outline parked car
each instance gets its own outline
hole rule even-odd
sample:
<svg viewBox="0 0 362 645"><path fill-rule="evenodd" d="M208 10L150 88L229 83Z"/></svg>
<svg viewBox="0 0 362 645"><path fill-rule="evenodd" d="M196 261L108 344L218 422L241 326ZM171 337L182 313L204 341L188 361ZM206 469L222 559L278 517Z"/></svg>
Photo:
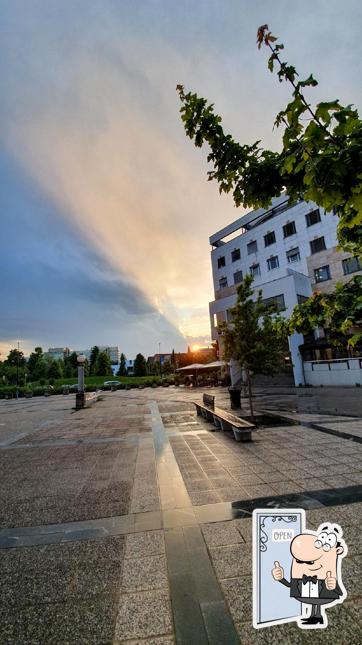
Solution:
<svg viewBox="0 0 362 645"><path fill-rule="evenodd" d="M120 381L112 380L110 381L106 381L102 384L105 386L116 386L120 384Z"/></svg>

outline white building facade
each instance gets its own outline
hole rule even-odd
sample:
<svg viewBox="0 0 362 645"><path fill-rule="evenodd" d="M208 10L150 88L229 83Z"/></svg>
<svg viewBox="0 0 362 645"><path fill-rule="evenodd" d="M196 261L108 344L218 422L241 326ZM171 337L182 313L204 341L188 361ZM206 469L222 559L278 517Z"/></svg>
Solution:
<svg viewBox="0 0 362 645"><path fill-rule="evenodd" d="M339 218L332 213L326 213L311 202L301 201L291 206L285 194L273 200L271 208L267 210L261 209L246 214L210 237L212 269L215 299L209 304L212 340L219 340L217 328L220 323L229 320L229 310L236 302L237 287L244 275L251 273L254 277L254 291L262 290L263 298L269 302L276 304L285 316L289 317L294 307L312 294L312 289L317 289L322 282L324 290L328 290L328 280L332 289L336 281L333 275L338 265L341 274L352 265L359 273L361 267L345 260L346 254L338 260L336 231ZM289 338L289 342L295 385L306 385L303 363L299 348L303 343L303 335L295 334ZM333 271L331 266L326 264L326 258L333 258Z"/></svg>

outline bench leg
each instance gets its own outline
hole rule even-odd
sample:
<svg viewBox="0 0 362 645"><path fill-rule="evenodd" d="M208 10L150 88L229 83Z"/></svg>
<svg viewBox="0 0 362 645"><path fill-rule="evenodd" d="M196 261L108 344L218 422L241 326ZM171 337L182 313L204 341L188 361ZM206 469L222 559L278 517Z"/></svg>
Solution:
<svg viewBox="0 0 362 645"><path fill-rule="evenodd" d="M235 440L239 442L239 441L244 442L248 442L252 441L251 431L249 430L244 430L240 431L240 430L234 427L232 427Z"/></svg>
<svg viewBox="0 0 362 645"><path fill-rule="evenodd" d="M199 406L196 405L196 411L198 416L202 416L201 410Z"/></svg>
<svg viewBox="0 0 362 645"><path fill-rule="evenodd" d="M226 431L230 429L231 427L229 423L222 419L220 419L221 427L222 431Z"/></svg>
<svg viewBox="0 0 362 645"><path fill-rule="evenodd" d="M216 429L221 429L221 424L219 419L215 416L213 418L214 425Z"/></svg>

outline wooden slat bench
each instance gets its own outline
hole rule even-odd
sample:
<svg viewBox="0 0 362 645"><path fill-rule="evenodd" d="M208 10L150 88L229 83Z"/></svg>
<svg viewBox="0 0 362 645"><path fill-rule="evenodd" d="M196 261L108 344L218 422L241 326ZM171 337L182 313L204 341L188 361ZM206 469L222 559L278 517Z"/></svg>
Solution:
<svg viewBox="0 0 362 645"><path fill-rule="evenodd" d="M232 430L236 441L252 441L252 431L256 429L255 425L222 409L215 406L215 397L204 393L202 403L195 401L193 402L196 407L197 414L214 423L215 427L223 431L228 430Z"/></svg>

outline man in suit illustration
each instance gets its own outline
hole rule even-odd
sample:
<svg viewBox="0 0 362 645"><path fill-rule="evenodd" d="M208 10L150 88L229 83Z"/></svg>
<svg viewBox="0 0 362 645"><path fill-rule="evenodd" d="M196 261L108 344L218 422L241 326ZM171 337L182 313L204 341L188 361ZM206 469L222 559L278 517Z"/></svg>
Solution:
<svg viewBox="0 0 362 645"><path fill-rule="evenodd" d="M298 601L311 606L310 617L302 619L302 628L327 627L327 620L324 606L341 602L345 599L346 593L341 580L341 560L346 554L347 548L342 538L342 529L337 524L326 524L320 526L316 534L311 532L299 534L292 540L290 548L292 557L291 576L289 583L284 576L284 571L278 560L274 564L272 575L275 580L290 588L290 595Z"/></svg>

